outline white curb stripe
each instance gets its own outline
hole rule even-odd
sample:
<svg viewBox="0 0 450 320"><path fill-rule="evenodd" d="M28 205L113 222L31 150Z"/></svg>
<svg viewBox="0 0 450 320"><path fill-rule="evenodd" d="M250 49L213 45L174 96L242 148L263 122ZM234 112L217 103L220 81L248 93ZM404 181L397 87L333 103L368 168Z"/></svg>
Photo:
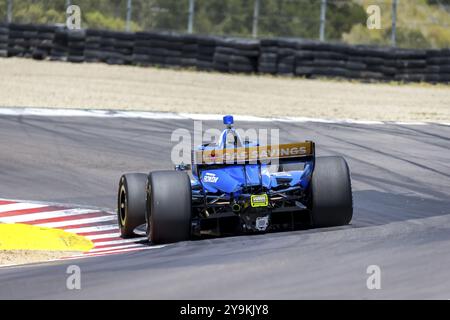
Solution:
<svg viewBox="0 0 450 320"><path fill-rule="evenodd" d="M84 237L92 241L93 240L102 239L111 238L120 237L120 233L106 233L108 234L104 234L94 235L86 236Z"/></svg>
<svg viewBox="0 0 450 320"><path fill-rule="evenodd" d="M130 248L142 248L142 245L140 244L129 244L127 245L120 245L112 247L104 248L93 249L89 251L89 253L102 252L110 251L114 250L118 250Z"/></svg>
<svg viewBox="0 0 450 320"><path fill-rule="evenodd" d="M42 227L57 228L58 228L71 225L77 225L91 223L97 222L101 222L114 220L118 219L116 217L111 215L112 216L105 216L93 218L80 219L72 220L67 220L59 222L46 223L38 224L37 225Z"/></svg>
<svg viewBox="0 0 450 320"><path fill-rule="evenodd" d="M19 214L15 216L4 217L0 217L0 221L6 223L13 223L32 222L36 220L53 218L62 217L69 217L98 212L97 210L85 209L69 209L67 210L63 210L51 211L28 214Z"/></svg>
<svg viewBox="0 0 450 320"><path fill-rule="evenodd" d="M99 246L110 245L127 243L140 241L147 240L147 237L141 237L139 238L123 239L119 240L105 241L96 241L94 242L95 246Z"/></svg>
<svg viewBox="0 0 450 320"><path fill-rule="evenodd" d="M134 248L125 249L113 250L107 250L99 252L89 253L62 258L61 260L70 260L84 258L99 256L102 256L114 254L131 252L138 251L156 249L162 248L165 246L142 246L144 247Z"/></svg>
<svg viewBox="0 0 450 320"><path fill-rule="evenodd" d="M0 213L4 213L6 212L22 210L31 209L41 208L48 207L48 205L41 204L25 203L14 203L12 204L0 205Z"/></svg>
<svg viewBox="0 0 450 320"><path fill-rule="evenodd" d="M119 230L117 224L113 224L111 225L103 225L90 227L74 228L69 229L65 229L66 232L79 233L92 232L96 231L111 230Z"/></svg>

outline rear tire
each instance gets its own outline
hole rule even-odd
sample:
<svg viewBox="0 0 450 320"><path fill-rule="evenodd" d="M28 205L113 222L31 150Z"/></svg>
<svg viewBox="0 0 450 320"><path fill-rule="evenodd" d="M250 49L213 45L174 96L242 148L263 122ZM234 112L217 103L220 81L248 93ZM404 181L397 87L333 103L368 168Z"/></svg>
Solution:
<svg viewBox="0 0 450 320"><path fill-rule="evenodd" d="M134 229L139 226L145 223L146 199L146 189L147 175L142 173L132 173L128 174L125 174L120 178L118 194L118 201L117 212L118 220L121 236L124 238L128 238L135 237Z"/></svg>
<svg viewBox="0 0 450 320"><path fill-rule="evenodd" d="M331 157L320 157L316 158L314 170L312 175L311 186L311 215L313 227L327 227L340 226L349 224L353 216L352 195L350 175L348 166L344 158L335 156Z"/></svg>
<svg viewBox="0 0 450 320"><path fill-rule="evenodd" d="M147 235L152 243L159 244L170 243L189 240L191 235L192 197L191 185L189 177L185 172L173 171L156 171L150 173L148 177L147 192Z"/></svg>

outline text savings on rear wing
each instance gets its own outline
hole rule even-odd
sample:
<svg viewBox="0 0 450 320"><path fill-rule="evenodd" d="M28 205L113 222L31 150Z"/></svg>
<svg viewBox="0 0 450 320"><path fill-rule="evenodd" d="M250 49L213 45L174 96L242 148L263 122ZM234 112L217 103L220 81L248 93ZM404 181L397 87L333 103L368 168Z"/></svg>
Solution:
<svg viewBox="0 0 450 320"><path fill-rule="evenodd" d="M215 149L199 151L194 152L194 164L199 165L229 164L250 163L263 163L267 164L272 163L277 163L283 159L289 159L295 161L295 159L301 159L309 157L314 157L315 151L315 146L313 141L306 141L305 142L293 143L276 145L260 146L233 148Z"/></svg>

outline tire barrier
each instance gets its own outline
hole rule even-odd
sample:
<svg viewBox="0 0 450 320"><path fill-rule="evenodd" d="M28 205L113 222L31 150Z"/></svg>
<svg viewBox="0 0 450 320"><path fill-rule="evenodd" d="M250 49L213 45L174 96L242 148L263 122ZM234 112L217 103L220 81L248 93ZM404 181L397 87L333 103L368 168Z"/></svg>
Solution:
<svg viewBox="0 0 450 320"><path fill-rule="evenodd" d="M60 28L56 30L55 31L54 35L54 39L50 53L50 60L55 61L67 61L68 51L68 35L66 31L66 30Z"/></svg>
<svg viewBox="0 0 450 320"><path fill-rule="evenodd" d="M36 25L37 32L35 44L33 48L32 55L32 59L43 60L50 56L51 51L53 47L55 36L56 27L44 25Z"/></svg>
<svg viewBox="0 0 450 320"><path fill-rule="evenodd" d="M84 62L85 58L84 56L85 44L86 32L83 30L79 30L75 31L67 32L67 51L68 49L67 61L71 62L78 63Z"/></svg>
<svg viewBox="0 0 450 320"><path fill-rule="evenodd" d="M213 67L215 71L238 73L254 73L258 72L259 45L259 41L255 40L241 39L220 39L216 41L216 46L213 58Z"/></svg>
<svg viewBox="0 0 450 320"><path fill-rule="evenodd" d="M45 59L78 63L85 62L100 62L116 65L129 65L194 68L199 70L235 73L255 73L312 78L323 77L358 79L363 81L440 82L450 83L450 49L440 49L420 50L320 42L308 40L285 38L271 38L259 40L202 35L180 34L168 32L122 32L90 29L72 31L60 26L21 24L0 24L0 57L26 57L41 60Z"/></svg>
<svg viewBox="0 0 450 320"><path fill-rule="evenodd" d="M4 24L0 24L0 57L7 57L8 55L8 48L9 34L9 30L8 26Z"/></svg>

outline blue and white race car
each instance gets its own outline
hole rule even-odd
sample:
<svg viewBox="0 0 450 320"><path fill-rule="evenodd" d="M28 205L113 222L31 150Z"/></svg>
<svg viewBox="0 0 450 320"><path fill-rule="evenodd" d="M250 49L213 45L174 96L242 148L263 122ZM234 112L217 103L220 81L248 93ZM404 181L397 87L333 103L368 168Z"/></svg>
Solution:
<svg viewBox="0 0 450 320"><path fill-rule="evenodd" d="M353 214L351 183L348 166L344 158L335 156L327 157L315 157L315 144L311 141L285 144L261 146L257 142L243 141L233 126L233 116L224 116L224 122L226 126L217 142L198 146L192 153L192 163L177 165L173 171L155 171L148 173L130 173L122 175L119 182L117 215L122 237L127 238L136 236L135 228L144 225L149 240L156 244L177 242L204 236L234 235L248 233L257 233L311 227L329 227L349 224Z"/></svg>

